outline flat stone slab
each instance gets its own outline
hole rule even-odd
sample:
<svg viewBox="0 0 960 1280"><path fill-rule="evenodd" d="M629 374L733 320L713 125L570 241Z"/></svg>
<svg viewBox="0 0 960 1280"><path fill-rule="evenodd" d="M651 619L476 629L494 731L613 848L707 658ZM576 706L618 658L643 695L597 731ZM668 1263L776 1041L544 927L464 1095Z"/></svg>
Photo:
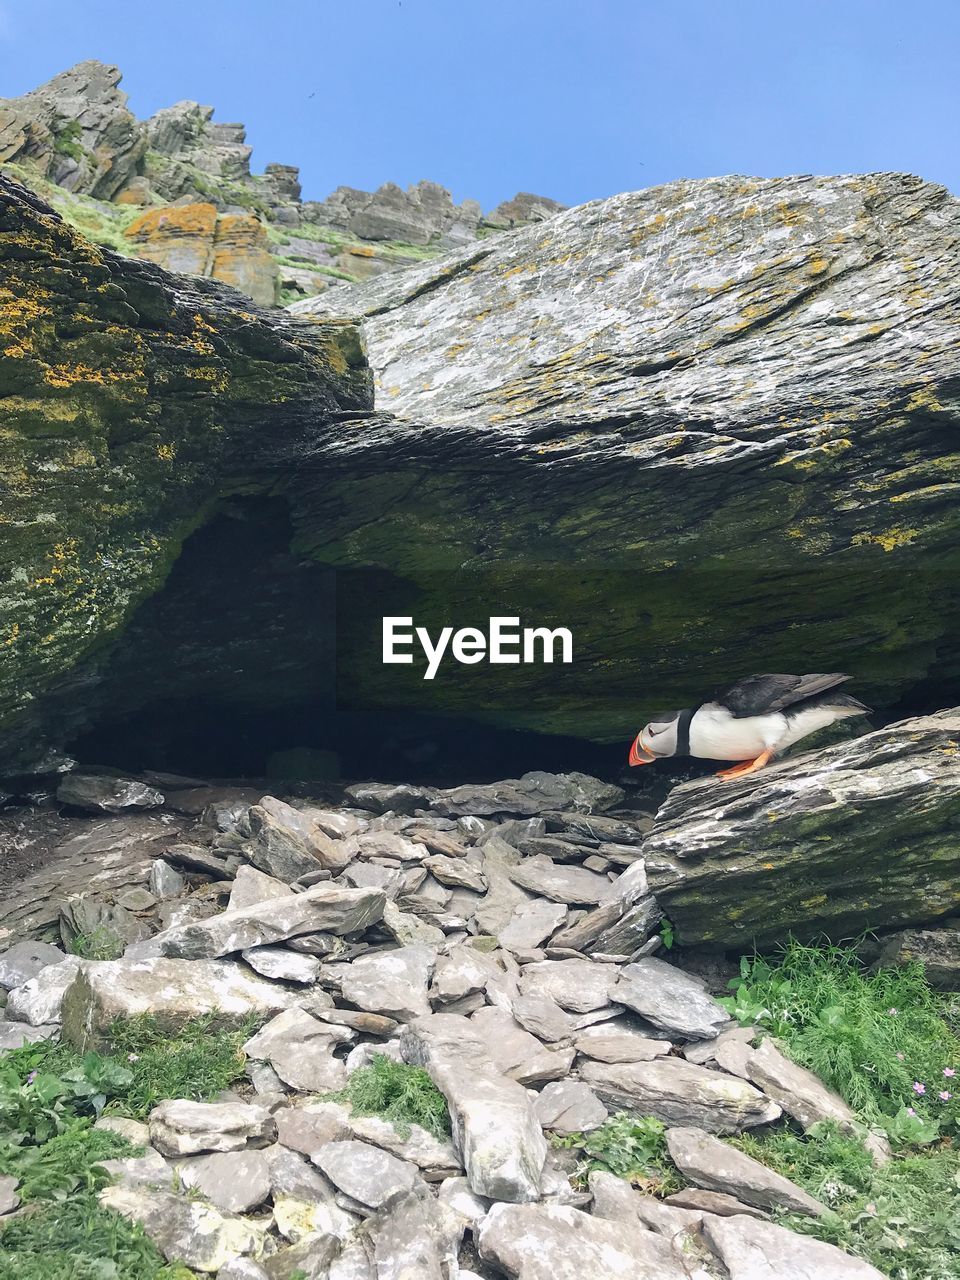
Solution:
<svg viewBox="0 0 960 1280"><path fill-rule="evenodd" d="M388 1016L400 1022L407 1022L430 1013L430 1005L427 993L436 960L435 950L416 944L357 958L338 970L343 998L363 1010Z"/></svg>
<svg viewBox="0 0 960 1280"><path fill-rule="evenodd" d="M316 957L296 952L280 946L264 946L266 947L248 948L241 953L242 958L259 974L272 980L308 984L316 982L320 972L321 964Z"/></svg>
<svg viewBox="0 0 960 1280"><path fill-rule="evenodd" d="M481 1008L471 1016L471 1026L487 1046L488 1055L499 1070L522 1084L529 1085L562 1079L568 1075L574 1059L573 1047L548 1049L534 1036L522 1028L509 1012L499 1007L490 1005Z"/></svg>
<svg viewBox="0 0 960 1280"><path fill-rule="evenodd" d="M526 1089L499 1072L489 1056L483 1039L467 1019L451 1014L440 1014L416 1020L405 1029L401 1041L405 1060L425 1068L446 1099L451 1115L454 1145L462 1159L471 1189L478 1195L512 1202L531 1201L540 1197L547 1146Z"/></svg>
<svg viewBox="0 0 960 1280"><path fill-rule="evenodd" d="M577 1052L590 1059L610 1063L623 1063L649 1060L668 1055L672 1047L670 1041L650 1037L624 1024L623 1019L615 1019L579 1030L573 1043Z"/></svg>
<svg viewBox="0 0 960 1280"><path fill-rule="evenodd" d="M575 865L559 864L544 856L525 857L510 873L511 879L525 889L547 899L572 906L596 906L602 901L610 886L610 881L604 876Z"/></svg>
<svg viewBox="0 0 960 1280"><path fill-rule="evenodd" d="M36 976L46 967L57 964L66 959L65 954L60 948L44 942L25 940L15 944L0 955L0 987L9 990L20 986Z"/></svg>
<svg viewBox="0 0 960 1280"><path fill-rule="evenodd" d="M607 1110L590 1087L582 1082L571 1080L565 1080L547 1084L540 1092L535 1103L535 1113L544 1129L564 1135L592 1130L603 1124L607 1117Z"/></svg>
<svg viewBox="0 0 960 1280"><path fill-rule="evenodd" d="M324 882L295 895L258 903L246 908L225 911L206 920L180 926L160 934L154 940L162 955L173 958L192 959L217 958L252 947L268 945L306 934L331 933L338 936L361 931L382 918L385 900L383 891L350 889Z"/></svg>
<svg viewBox="0 0 960 1280"><path fill-rule="evenodd" d="M700 1127L712 1133L738 1133L744 1129L771 1122L779 1117L781 1109L747 1082L718 1071L712 1071L679 1058L670 1057L644 1062L611 1064L588 1061L580 1066L580 1077L592 1087L604 1103L613 1109L624 1109L651 1115L670 1125Z"/></svg>
<svg viewBox="0 0 960 1280"><path fill-rule="evenodd" d="M82 1049L105 1045L108 1028L115 1018L128 1019L151 1013L166 1030L175 1031L195 1017L214 1013L216 1026L227 1027L237 1025L251 1014L275 1014L295 1003L298 994L255 975L244 966L226 961L193 961L155 958L142 960L84 961L63 998L64 1039Z"/></svg>
<svg viewBox="0 0 960 1280"><path fill-rule="evenodd" d="M709 1244L724 1264L731 1280L883 1280L882 1274L869 1264L831 1245L773 1224L745 1216L729 1217L704 1215L703 1232Z"/></svg>
<svg viewBox="0 0 960 1280"><path fill-rule="evenodd" d="M778 1209L814 1216L827 1212L825 1206L788 1179L701 1129L676 1127L666 1130L666 1142L671 1159L688 1180L710 1191L725 1193L760 1209Z"/></svg>
<svg viewBox="0 0 960 1280"><path fill-rule="evenodd" d="M239 910L253 906L263 902L294 896L294 890L286 883L251 866L242 865L236 870L228 904L228 910Z"/></svg>
<svg viewBox="0 0 960 1280"><path fill-rule="evenodd" d="M528 1205L494 1204L480 1225L478 1247L481 1258L517 1280L646 1280L689 1280L689 1273L679 1252L666 1240L651 1232L601 1219L566 1205Z"/></svg>
<svg viewBox="0 0 960 1280"><path fill-rule="evenodd" d="M148 1121L152 1146L163 1155L171 1157L216 1152L229 1152L243 1149L249 1141L270 1142L276 1138L276 1124L266 1107L238 1102L207 1103L178 1099L171 1099L160 1103L150 1114Z"/></svg>
<svg viewBox="0 0 960 1280"><path fill-rule="evenodd" d="M657 1027L681 1038L699 1040L709 1039L733 1023L729 1013L705 991L701 982L675 966L648 956L624 967L612 995L613 1000L632 1009Z"/></svg>
<svg viewBox="0 0 960 1280"><path fill-rule="evenodd" d="M571 1012L586 1013L613 1003L611 992L617 980L619 971L616 966L583 959L547 960L524 966L520 981L520 993L525 996L545 996Z"/></svg>
<svg viewBox="0 0 960 1280"><path fill-rule="evenodd" d="M241 1214L254 1210L270 1196L272 1187L268 1161L263 1151L254 1149L217 1153L189 1158L178 1163L177 1172L184 1187L197 1191L221 1210Z"/></svg>
<svg viewBox="0 0 960 1280"><path fill-rule="evenodd" d="M301 1009L292 1008L278 1014L244 1045L243 1050L250 1059L269 1062L281 1080L292 1088L304 1092L332 1092L342 1088L347 1077L345 1065L333 1055L335 1046L355 1040L356 1033L347 1028L318 1020Z"/></svg>
<svg viewBox="0 0 960 1280"><path fill-rule="evenodd" d="M42 969L36 976L10 991L5 1011L7 1020L25 1022L35 1027L62 1021L62 1008L65 994L76 978L83 962L78 956L70 955L58 963Z"/></svg>
<svg viewBox="0 0 960 1280"><path fill-rule="evenodd" d="M265 1236L262 1230L241 1219L224 1215L209 1205L167 1192L111 1186L99 1192L100 1204L141 1225L168 1262L177 1262L206 1273L216 1273L237 1256L259 1252Z"/></svg>
<svg viewBox="0 0 960 1280"><path fill-rule="evenodd" d="M312 1154L311 1159L342 1192L372 1210L383 1209L414 1186L418 1175L416 1166L410 1162L398 1159L384 1150L364 1142L351 1139L339 1142L330 1142Z"/></svg>

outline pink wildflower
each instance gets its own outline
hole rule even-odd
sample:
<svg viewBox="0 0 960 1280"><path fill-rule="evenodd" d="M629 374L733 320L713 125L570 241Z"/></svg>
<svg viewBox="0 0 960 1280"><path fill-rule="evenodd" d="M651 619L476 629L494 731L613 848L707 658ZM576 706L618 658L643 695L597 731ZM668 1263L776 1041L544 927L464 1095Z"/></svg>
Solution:
<svg viewBox="0 0 960 1280"><path fill-rule="evenodd" d="M953 1095L949 1092L945 1090L939 1092L939 1098L944 1101L949 1100Z"/></svg>
<svg viewBox="0 0 960 1280"><path fill-rule="evenodd" d="M912 1087L914 1092L919 1095L925 1094L926 1090L925 1085L919 1081L915 1081Z"/></svg>

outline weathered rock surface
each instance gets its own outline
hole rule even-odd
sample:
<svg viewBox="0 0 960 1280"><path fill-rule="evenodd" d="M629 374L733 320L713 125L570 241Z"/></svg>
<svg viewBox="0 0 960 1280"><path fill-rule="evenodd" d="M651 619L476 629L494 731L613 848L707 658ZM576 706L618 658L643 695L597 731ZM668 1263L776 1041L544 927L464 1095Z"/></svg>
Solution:
<svg viewBox="0 0 960 1280"><path fill-rule="evenodd" d="M248 1213L264 1202L271 1193L271 1178L267 1158L262 1150L254 1149L215 1153L177 1162L177 1172L184 1186L198 1192L220 1209L232 1213Z"/></svg>
<svg viewBox="0 0 960 1280"><path fill-rule="evenodd" d="M249 1014L274 1014L296 1002L295 992L258 977L236 963L213 961L188 961L159 958L139 960L85 961L73 975L63 997L64 1038L79 1048L102 1046L106 1032L114 1018L131 1018L151 1013L160 1025L174 1031L191 1019L206 1014L216 1014L215 1021L225 1026L240 1024Z"/></svg>
<svg viewBox="0 0 960 1280"><path fill-rule="evenodd" d="M683 1038L699 1040L710 1038L731 1024L730 1014L704 990L700 981L673 965L648 957L624 967L615 986L611 990L611 1000L634 1010L654 1026Z"/></svg>
<svg viewBox="0 0 960 1280"><path fill-rule="evenodd" d="M388 1016L400 1022L408 1022L431 1013L427 992L436 959L435 952L423 945L411 945L376 954L360 957L341 970L339 977L343 998L363 1010Z"/></svg>
<svg viewBox="0 0 960 1280"><path fill-rule="evenodd" d="M70 955L57 963L44 968L34 977L10 991L6 1007L6 1017L14 1021L23 1022L36 1026L60 1022L65 994L75 981L82 963L79 957Z"/></svg>
<svg viewBox="0 0 960 1280"><path fill-rule="evenodd" d="M960 811L960 771L956 763L960 708L900 722L848 741L774 765L755 777L725 784L707 780L684 784L672 790L643 846L650 886L683 942L745 947L773 942L789 934L847 936L861 929L928 921L956 913L960 853L954 834Z"/></svg>
<svg viewBox="0 0 960 1280"><path fill-rule="evenodd" d="M336 1045L353 1040L356 1033L344 1027L319 1021L300 1009L289 1009L275 1017L244 1045L244 1051L251 1059L269 1062L283 1082L298 1091L320 1093L337 1090L345 1084L346 1074L344 1064L333 1056Z"/></svg>
<svg viewBox="0 0 960 1280"><path fill-rule="evenodd" d="M731 1280L780 1280L787 1276L794 1280L881 1280L881 1273L867 1263L823 1242L799 1235L776 1225L741 1216L729 1217L706 1215L702 1224L706 1239L722 1260Z"/></svg>
<svg viewBox="0 0 960 1280"><path fill-rule="evenodd" d="M162 1154L171 1157L213 1152L229 1152L242 1150L249 1141L269 1142L276 1137L276 1123L265 1107L238 1102L206 1103L183 1100L168 1100L160 1103L149 1115L150 1144Z"/></svg>
<svg viewBox="0 0 960 1280"><path fill-rule="evenodd" d="M58 964L66 958L64 952L49 943L29 941L23 941L16 944L0 954L0 986L9 991L35 977L47 966Z"/></svg>
<svg viewBox="0 0 960 1280"><path fill-rule="evenodd" d="M711 1133L733 1133L778 1119L781 1110L756 1089L734 1076L700 1067L676 1057L623 1064L611 1064L588 1061L580 1065L580 1076L612 1110L631 1110L652 1115L670 1125L700 1127Z"/></svg>
<svg viewBox="0 0 960 1280"><path fill-rule="evenodd" d="M402 1042L405 1060L424 1067L447 1100L452 1122L454 1144L463 1161L470 1187L477 1195L513 1202L532 1201L540 1195L547 1146L524 1087L502 1075L487 1055L485 1044L466 1019L451 1014L439 1014L417 1020L405 1029Z"/></svg>
<svg viewBox="0 0 960 1280"><path fill-rule="evenodd" d="M960 991L960 918L943 922L950 927L927 929L908 929L884 939L878 964L885 966L893 966L920 962L923 966L926 978L933 986L949 991Z"/></svg>
<svg viewBox="0 0 960 1280"><path fill-rule="evenodd" d="M709 1190L728 1193L747 1203L762 1209L779 1209L816 1216L827 1211L826 1207L789 1180L764 1165L700 1129L675 1127L668 1129L665 1136L670 1157L684 1176L698 1186Z"/></svg>
<svg viewBox="0 0 960 1280"><path fill-rule="evenodd" d="M86 776L71 772L60 784L57 790L57 798L63 804L93 812L119 813L129 809L147 809L159 807L164 801L163 793L139 781L105 776Z"/></svg>
<svg viewBox="0 0 960 1280"><path fill-rule="evenodd" d="M329 1142L311 1155L311 1159L341 1191L370 1210L383 1209L413 1187L417 1177L417 1166L366 1143L354 1140Z"/></svg>
<svg viewBox="0 0 960 1280"><path fill-rule="evenodd" d="M181 1263L203 1272L215 1273L237 1255L252 1253L262 1246L263 1232L242 1219L223 1215L208 1205L166 1192L130 1189L117 1186L104 1188L99 1197L102 1205L139 1224L168 1261Z"/></svg>

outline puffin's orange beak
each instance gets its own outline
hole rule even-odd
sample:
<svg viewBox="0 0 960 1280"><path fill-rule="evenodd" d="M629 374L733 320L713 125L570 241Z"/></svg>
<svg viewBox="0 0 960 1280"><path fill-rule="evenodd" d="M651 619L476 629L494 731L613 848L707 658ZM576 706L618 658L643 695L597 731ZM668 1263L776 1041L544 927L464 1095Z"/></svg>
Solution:
<svg viewBox="0 0 960 1280"><path fill-rule="evenodd" d="M656 761L656 757L645 748L641 743L641 735L639 732L631 747L628 760L630 766L636 766L652 764Z"/></svg>

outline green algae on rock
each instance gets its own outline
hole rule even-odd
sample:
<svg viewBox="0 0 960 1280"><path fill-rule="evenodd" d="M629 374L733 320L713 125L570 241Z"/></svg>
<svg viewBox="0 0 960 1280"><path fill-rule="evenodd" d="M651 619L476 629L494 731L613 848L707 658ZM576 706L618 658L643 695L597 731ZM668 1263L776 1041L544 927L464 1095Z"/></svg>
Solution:
<svg viewBox="0 0 960 1280"><path fill-rule="evenodd" d="M342 414L370 407L369 378L355 330L344 324L312 330L279 314L263 312L223 286L171 276L148 264L125 260L91 244L17 183L0 178L0 380L4 410L0 449L0 717L8 751L34 749L43 695L77 669L79 662L117 634L138 604L160 587L187 534L200 525L224 495L268 489L277 467L288 466L307 424L323 426Z"/></svg>

